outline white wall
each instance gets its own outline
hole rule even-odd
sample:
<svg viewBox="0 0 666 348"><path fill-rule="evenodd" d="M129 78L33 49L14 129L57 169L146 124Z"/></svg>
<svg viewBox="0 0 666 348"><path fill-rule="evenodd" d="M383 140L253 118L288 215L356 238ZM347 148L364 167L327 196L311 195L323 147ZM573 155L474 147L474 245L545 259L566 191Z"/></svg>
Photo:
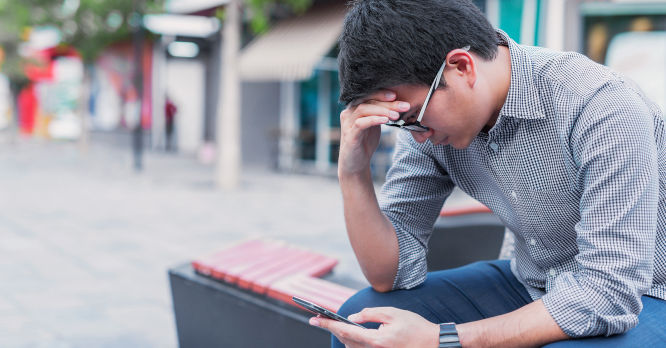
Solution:
<svg viewBox="0 0 666 348"><path fill-rule="evenodd" d="M177 107L177 112L175 118L175 129L174 133L176 145L180 152L189 153L196 153L203 141L204 114L205 96L205 66L201 61L194 59L169 59L167 62L166 90L168 95Z"/></svg>

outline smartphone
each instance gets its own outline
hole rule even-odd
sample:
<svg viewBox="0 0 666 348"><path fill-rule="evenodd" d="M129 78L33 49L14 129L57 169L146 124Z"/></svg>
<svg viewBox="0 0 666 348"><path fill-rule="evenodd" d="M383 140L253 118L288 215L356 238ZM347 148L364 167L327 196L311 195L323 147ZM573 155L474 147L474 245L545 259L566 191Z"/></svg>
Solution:
<svg viewBox="0 0 666 348"><path fill-rule="evenodd" d="M294 302L298 304L313 313L321 315L324 317L363 328L366 328L361 325L353 322L341 316L318 305L303 299L293 296L292 298Z"/></svg>

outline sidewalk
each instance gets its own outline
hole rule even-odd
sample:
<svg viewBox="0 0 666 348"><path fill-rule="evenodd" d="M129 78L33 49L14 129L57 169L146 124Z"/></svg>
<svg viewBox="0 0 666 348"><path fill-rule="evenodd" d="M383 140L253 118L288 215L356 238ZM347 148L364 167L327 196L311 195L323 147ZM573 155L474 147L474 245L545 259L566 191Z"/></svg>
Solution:
<svg viewBox="0 0 666 348"><path fill-rule="evenodd" d="M340 258L336 273L364 283L362 274L356 263L345 232L339 188L336 179L245 170L241 188L233 192L215 191L213 183L213 168L199 164L191 157L146 151L143 173L134 173L129 146L93 141L85 153L74 143L47 142L36 140L20 140L14 143L0 137L0 347L176 347L177 343L166 269L245 238L259 236L282 240Z"/></svg>

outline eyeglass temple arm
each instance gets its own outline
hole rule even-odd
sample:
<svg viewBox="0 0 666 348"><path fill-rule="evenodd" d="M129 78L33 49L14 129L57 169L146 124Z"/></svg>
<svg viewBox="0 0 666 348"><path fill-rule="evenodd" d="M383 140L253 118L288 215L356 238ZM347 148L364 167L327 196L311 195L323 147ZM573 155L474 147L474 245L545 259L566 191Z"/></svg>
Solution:
<svg viewBox="0 0 666 348"><path fill-rule="evenodd" d="M417 119L417 122L421 122L422 119L427 105L428 105L430 99L434 91L439 84L441 80L441 76L443 72L446 65L446 61L445 61L440 68L437 74L437 76L433 82L419 113L419 115Z"/></svg>
<svg viewBox="0 0 666 348"><path fill-rule="evenodd" d="M417 119L417 122L421 122L422 119L427 105L434 91L439 84L441 80L441 77L445 68L446 64L446 56L445 59L437 74L437 76L432 85L420 111L419 115ZM467 45L462 48L461 49L465 51L469 51L471 45Z"/></svg>

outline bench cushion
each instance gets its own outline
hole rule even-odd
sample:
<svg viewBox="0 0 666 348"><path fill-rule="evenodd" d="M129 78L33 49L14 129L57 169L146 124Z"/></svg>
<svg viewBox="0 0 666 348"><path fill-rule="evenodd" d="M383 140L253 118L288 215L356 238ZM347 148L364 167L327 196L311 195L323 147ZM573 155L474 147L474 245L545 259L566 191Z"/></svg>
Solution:
<svg viewBox="0 0 666 348"><path fill-rule="evenodd" d="M336 259L302 248L288 245L283 242L274 241L263 239L251 239L228 247L209 256L193 261L192 266L197 273L246 289L261 295L265 295L296 306L292 300L292 296L298 296L321 305L327 309L336 311L357 290L349 288L318 278L330 272L339 263Z"/></svg>
<svg viewBox="0 0 666 348"><path fill-rule="evenodd" d="M291 300L293 295L315 303L331 311L337 312L342 304L358 291L323 279L300 275L296 275L281 280L273 284L268 291L267 295L271 297L301 308L301 307Z"/></svg>

